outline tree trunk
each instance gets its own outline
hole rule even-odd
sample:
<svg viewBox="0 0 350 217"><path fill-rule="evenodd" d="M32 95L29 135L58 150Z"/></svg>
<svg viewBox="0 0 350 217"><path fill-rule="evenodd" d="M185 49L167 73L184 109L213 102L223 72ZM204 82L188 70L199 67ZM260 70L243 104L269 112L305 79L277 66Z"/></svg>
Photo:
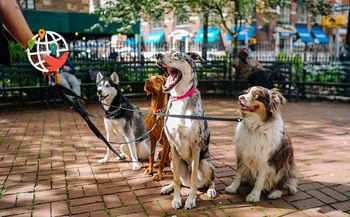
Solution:
<svg viewBox="0 0 350 217"><path fill-rule="evenodd" d="M241 18L239 10L239 6L240 6L238 1L236 1L235 10L234 24L236 29L235 30L234 32L237 33L234 35L236 36L232 38L232 42L231 44L232 46L233 56L236 56L238 52L238 39L239 31L237 31L241 29L241 23L238 29L238 20L241 20Z"/></svg>
<svg viewBox="0 0 350 217"><path fill-rule="evenodd" d="M208 37L208 19L209 15L208 13L204 13L204 17L203 30L203 36L202 53L202 57L206 62L207 60L207 53Z"/></svg>

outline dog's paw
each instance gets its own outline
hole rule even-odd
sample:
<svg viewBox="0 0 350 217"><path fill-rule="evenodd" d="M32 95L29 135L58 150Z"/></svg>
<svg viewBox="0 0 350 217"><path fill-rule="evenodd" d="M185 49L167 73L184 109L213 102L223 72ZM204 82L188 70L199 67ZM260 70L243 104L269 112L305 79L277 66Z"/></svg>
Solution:
<svg viewBox="0 0 350 217"><path fill-rule="evenodd" d="M182 206L182 202L180 197L180 199L176 199L174 196L174 199L172 201L172 207L176 210L181 208Z"/></svg>
<svg viewBox="0 0 350 217"><path fill-rule="evenodd" d="M294 193L295 195L298 191L296 186L290 186L289 184L288 188L289 192L294 195Z"/></svg>
<svg viewBox="0 0 350 217"><path fill-rule="evenodd" d="M185 204L185 209L192 209L196 207L196 198L191 198L193 197L189 196L186 201Z"/></svg>
<svg viewBox="0 0 350 217"><path fill-rule="evenodd" d="M118 156L115 158L118 160L123 160L127 158L127 156L126 155L122 153L121 155L120 153L120 157Z"/></svg>
<svg viewBox="0 0 350 217"><path fill-rule="evenodd" d="M151 168L147 168L144 173L146 175L153 175L153 172Z"/></svg>
<svg viewBox="0 0 350 217"><path fill-rule="evenodd" d="M134 171L136 171L141 170L141 166L137 163L134 163L133 166L132 166Z"/></svg>
<svg viewBox="0 0 350 217"><path fill-rule="evenodd" d="M164 195L165 194L169 194L173 189L173 187L171 183L170 185L168 185L162 188L160 192L160 194Z"/></svg>
<svg viewBox="0 0 350 217"><path fill-rule="evenodd" d="M216 196L216 190L214 189L208 189L207 192L207 196L208 194L209 198L214 199Z"/></svg>
<svg viewBox="0 0 350 217"><path fill-rule="evenodd" d="M238 187L230 185L231 186L227 186L225 189L226 194L227 193L232 193L230 194L237 193Z"/></svg>
<svg viewBox="0 0 350 217"><path fill-rule="evenodd" d="M246 202L255 202L253 203L258 202L260 201L260 193L251 192L246 198Z"/></svg>
<svg viewBox="0 0 350 217"><path fill-rule="evenodd" d="M156 181L160 181L162 178L162 174L160 173L158 173L154 175L153 180Z"/></svg>
<svg viewBox="0 0 350 217"><path fill-rule="evenodd" d="M271 199L278 199L282 197L283 192L278 190L274 190L268 194L268 198Z"/></svg>
<svg viewBox="0 0 350 217"><path fill-rule="evenodd" d="M97 162L100 164L104 164L108 162L108 159L104 158L102 159L101 159Z"/></svg>
<svg viewBox="0 0 350 217"><path fill-rule="evenodd" d="M160 164L161 163L155 163L154 166L154 168L158 168Z"/></svg>

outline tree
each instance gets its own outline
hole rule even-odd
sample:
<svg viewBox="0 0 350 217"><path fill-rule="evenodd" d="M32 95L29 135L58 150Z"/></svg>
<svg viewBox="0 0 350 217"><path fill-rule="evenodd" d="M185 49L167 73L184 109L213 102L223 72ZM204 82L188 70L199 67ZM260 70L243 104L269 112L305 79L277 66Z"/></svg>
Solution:
<svg viewBox="0 0 350 217"><path fill-rule="evenodd" d="M278 6L283 7L290 7L291 4L289 0L202 0L170 0L166 1L160 0L149 0L145 1L133 0L125 0L121 1L111 0L105 3L106 7L98 9L97 13L103 26L96 24L93 28L103 28L114 22L122 23L122 27L117 31L127 31L131 29L132 24L134 24L141 18L147 21L163 18L165 14L169 13L170 11L175 10L178 17L184 20L188 20L191 15L196 15L200 17L203 22L210 16L209 22L211 26L220 28L232 36L232 47L236 52L238 33L237 28L230 28L232 23L238 28L243 23L239 21L246 21L253 15L256 9L263 12L265 16L269 16L268 11L264 8L269 8L274 9ZM299 4L306 4L309 12L314 18L317 15L328 15L331 4L330 0L293 0ZM206 49L206 33L204 36L203 48ZM204 32L207 32L208 23L204 22Z"/></svg>

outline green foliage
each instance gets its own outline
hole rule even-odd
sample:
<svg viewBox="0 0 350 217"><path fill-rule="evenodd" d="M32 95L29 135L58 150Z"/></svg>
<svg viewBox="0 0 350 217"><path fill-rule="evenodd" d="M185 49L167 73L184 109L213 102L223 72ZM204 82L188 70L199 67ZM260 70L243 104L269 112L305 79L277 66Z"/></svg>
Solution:
<svg viewBox="0 0 350 217"><path fill-rule="evenodd" d="M113 22L117 22L122 24L121 28L117 30L118 32L130 30L132 25L136 23L139 19L143 19L148 22L154 19L163 19L164 15L172 11L175 11L176 16L179 21L189 20L189 16L199 16L202 20L205 15L209 15L210 19L209 22L212 27L220 28L232 36L232 47L236 48L238 33L235 29L231 30L231 26L227 26L229 22L239 26L238 20L246 20L255 13L255 3L261 0L170 0L166 1L160 0L149 0L145 1L125 0L121 1L107 0L104 8L99 8L96 12L100 19L99 19L102 24L97 24L92 28L99 28L102 30ZM292 0L300 4L306 4L309 11L312 15L312 17L316 17L316 15L327 15L331 6L330 0ZM264 0L265 8L269 8L274 9L278 6L283 7L290 7L292 1L286 0ZM268 12L264 14L269 17Z"/></svg>
<svg viewBox="0 0 350 217"><path fill-rule="evenodd" d="M20 44L12 42L10 44L10 51L11 57L14 62L21 62L19 61L23 60L27 58L27 56L23 48Z"/></svg>
<svg viewBox="0 0 350 217"><path fill-rule="evenodd" d="M276 57L276 60L279 62L289 62L290 61L290 57L289 59L284 52L280 52Z"/></svg>

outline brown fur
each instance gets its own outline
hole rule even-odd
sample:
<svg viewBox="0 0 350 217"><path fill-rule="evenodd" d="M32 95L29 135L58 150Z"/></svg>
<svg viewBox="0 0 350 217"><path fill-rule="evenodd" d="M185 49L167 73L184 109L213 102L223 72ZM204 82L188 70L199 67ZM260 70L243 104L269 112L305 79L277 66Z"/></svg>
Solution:
<svg viewBox="0 0 350 217"><path fill-rule="evenodd" d="M283 96L278 90L279 89L275 88L271 89L271 93L269 93L269 90L265 88L258 86L260 87L255 87L252 93L254 97L254 99L252 102L250 106L259 106L259 108L253 112L257 113L262 121L268 121L273 119L279 110L281 106L286 104L286 100ZM251 89L250 87L246 92L249 93ZM247 114L242 114L245 115Z"/></svg>
<svg viewBox="0 0 350 217"><path fill-rule="evenodd" d="M236 193L240 183L247 182L254 187L252 191L245 199L249 202L256 202L260 200L260 195L262 190L271 191L268 196L269 199L276 199L287 193L295 194L297 191L297 180L298 174L294 159L294 152L292 144L283 126L283 121L280 114L280 107L286 103L285 99L279 91L275 88L271 90L261 87L252 87L247 92L247 94L239 96L239 101L243 115L243 122L238 124L235 138L237 162L237 174L233 183L224 190L229 193ZM257 115L260 120L255 116Z"/></svg>
<svg viewBox="0 0 350 217"><path fill-rule="evenodd" d="M159 181L163 178L162 177L163 171L165 166L170 166L170 156L169 158L170 146L164 131L162 134L162 138L160 142L163 146L163 150L159 154L159 158L160 160L159 165L154 165L154 158L156 143L159 139L162 129L164 125L164 118L161 116L161 120L152 132L150 132L150 148L151 156L149 159L149 168L146 169L144 173L149 175L153 175L153 166L160 166L157 173L152 180ZM168 100L167 94L163 93L162 88L166 81L166 78L163 76L153 76L146 80L145 84L144 89L147 95L152 95L150 112L158 112L164 108L167 104ZM154 125L158 119L158 116L152 115L146 115L146 124L147 130L150 130Z"/></svg>

